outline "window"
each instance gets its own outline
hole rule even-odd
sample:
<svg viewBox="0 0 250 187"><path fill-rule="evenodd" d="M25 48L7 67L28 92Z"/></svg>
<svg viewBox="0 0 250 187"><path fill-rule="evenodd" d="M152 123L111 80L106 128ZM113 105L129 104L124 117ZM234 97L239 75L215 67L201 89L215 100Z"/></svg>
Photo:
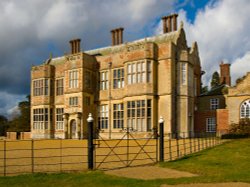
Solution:
<svg viewBox="0 0 250 187"><path fill-rule="evenodd" d="M78 88L78 70L71 70L69 73L69 88Z"/></svg>
<svg viewBox="0 0 250 187"><path fill-rule="evenodd" d="M60 79L56 80L56 95L63 95L63 90L64 88L63 83L63 79Z"/></svg>
<svg viewBox="0 0 250 187"><path fill-rule="evenodd" d="M181 83L182 85L186 85L186 79L187 75L186 68L186 63L181 63Z"/></svg>
<svg viewBox="0 0 250 187"><path fill-rule="evenodd" d="M216 127L215 118L206 118L206 131L209 132L216 132Z"/></svg>
<svg viewBox="0 0 250 187"><path fill-rule="evenodd" d="M108 105L101 105L100 107L99 105L99 110L98 125L99 129L108 129L108 117L109 113L108 109Z"/></svg>
<svg viewBox="0 0 250 187"><path fill-rule="evenodd" d="M114 89L119 88L123 88L124 86L124 69L122 68L118 69L113 70L113 87Z"/></svg>
<svg viewBox="0 0 250 187"><path fill-rule="evenodd" d="M56 130L63 130L64 128L63 116L64 110L63 108L56 108Z"/></svg>
<svg viewBox="0 0 250 187"><path fill-rule="evenodd" d="M108 88L108 71L104 71L106 72L100 72L100 90L107 90Z"/></svg>
<svg viewBox="0 0 250 187"><path fill-rule="evenodd" d="M113 127L114 129L118 128L122 128L124 127L124 123L123 119L124 115L124 111L123 104L114 104L113 107Z"/></svg>
<svg viewBox="0 0 250 187"><path fill-rule="evenodd" d="M147 131L151 129L151 100L138 100L136 101L128 101L127 104L127 119L128 127L134 129L132 130L141 131Z"/></svg>
<svg viewBox="0 0 250 187"><path fill-rule="evenodd" d="M140 83L151 82L151 61L147 61L147 63L143 60L141 61L140 61L128 64L127 69L128 84L133 84Z"/></svg>
<svg viewBox="0 0 250 187"><path fill-rule="evenodd" d="M248 101L243 102L240 108L240 118L250 118L250 100L246 100Z"/></svg>
<svg viewBox="0 0 250 187"><path fill-rule="evenodd" d="M37 109L33 109L33 129L35 130L39 130L48 129L48 108L39 108Z"/></svg>
<svg viewBox="0 0 250 187"><path fill-rule="evenodd" d="M72 106L77 106L78 104L78 97L70 97L69 100L69 105Z"/></svg>
<svg viewBox="0 0 250 187"><path fill-rule="evenodd" d="M84 79L85 83L84 85L86 86L84 87L88 89L91 88L91 72L87 71L85 71Z"/></svg>
<svg viewBox="0 0 250 187"><path fill-rule="evenodd" d="M210 108L211 110L215 110L219 108L219 99L217 98L214 98L210 99Z"/></svg>
<svg viewBox="0 0 250 187"><path fill-rule="evenodd" d="M85 96L84 99L85 104L86 106L90 106L91 102L90 97L89 96Z"/></svg>
<svg viewBox="0 0 250 187"><path fill-rule="evenodd" d="M33 83L33 96L49 95L48 90L49 90L48 79L41 79L37 80L34 80Z"/></svg>

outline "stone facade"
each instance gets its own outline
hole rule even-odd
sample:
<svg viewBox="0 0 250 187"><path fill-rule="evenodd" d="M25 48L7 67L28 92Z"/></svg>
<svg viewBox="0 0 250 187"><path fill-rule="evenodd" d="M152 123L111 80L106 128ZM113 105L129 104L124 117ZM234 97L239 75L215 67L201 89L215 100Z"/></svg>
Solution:
<svg viewBox="0 0 250 187"><path fill-rule="evenodd" d="M152 133L152 129L158 127L158 120L161 115L165 121L165 133L176 132L188 132L194 130L194 111L198 101L196 96L200 95L201 75L201 70L197 43L194 43L191 48L187 46L183 25L177 30L176 20L177 16L175 15L163 19L164 33L160 35L130 42L123 44L123 28L112 30L112 46L104 48L87 51L80 51L80 39L70 41L71 47L71 53L61 57L49 59L41 65L32 67L31 74L31 124L32 138L85 138L87 131L87 124L86 120L89 113L93 114L95 127L99 127L101 133L108 138L114 138L116 132L118 133L128 128L133 131L142 136ZM173 28L166 29L172 20Z"/></svg>

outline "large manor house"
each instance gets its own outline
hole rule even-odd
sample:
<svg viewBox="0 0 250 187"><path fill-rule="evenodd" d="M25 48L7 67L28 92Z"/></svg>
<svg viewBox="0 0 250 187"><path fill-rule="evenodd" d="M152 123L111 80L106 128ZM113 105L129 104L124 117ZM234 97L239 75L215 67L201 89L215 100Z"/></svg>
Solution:
<svg viewBox="0 0 250 187"><path fill-rule="evenodd" d="M70 52L61 57L50 58L40 65L32 67L31 74L31 138L86 138L87 132L87 119L90 112L93 116L95 126L105 138L116 138L121 133L128 130L142 137L146 137L152 132L154 128L158 128L158 121L161 115L164 120L164 133L204 131L209 132L226 131L231 122L238 122L241 117L250 117L250 75L248 74L233 87L231 87L230 72L230 65L221 62L220 85L207 93L201 95L201 78L203 73L200 61L197 42L193 43L190 48L187 44L183 23L177 29L177 14L162 17L163 33L159 35L129 42L123 42L123 28L118 28L111 31L111 40L112 46L88 51L81 51L81 39L70 40Z"/></svg>

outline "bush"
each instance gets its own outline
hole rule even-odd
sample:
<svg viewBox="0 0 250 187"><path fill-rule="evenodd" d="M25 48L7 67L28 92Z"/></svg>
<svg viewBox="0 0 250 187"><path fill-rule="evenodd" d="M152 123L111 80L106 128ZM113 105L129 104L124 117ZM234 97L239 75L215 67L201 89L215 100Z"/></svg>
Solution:
<svg viewBox="0 0 250 187"><path fill-rule="evenodd" d="M246 118L242 119L241 119L237 125L237 123L231 124L229 131L229 134L246 134L250 135L250 119Z"/></svg>
<svg viewBox="0 0 250 187"><path fill-rule="evenodd" d="M233 139L242 138L246 138L250 137L250 119L246 118L239 120L239 123L234 123L230 125L229 133L227 134L222 135L221 138L224 139Z"/></svg>
<svg viewBox="0 0 250 187"><path fill-rule="evenodd" d="M250 137L248 134L236 134L231 133L227 134L223 134L221 137L221 139L235 139L242 138L246 138Z"/></svg>

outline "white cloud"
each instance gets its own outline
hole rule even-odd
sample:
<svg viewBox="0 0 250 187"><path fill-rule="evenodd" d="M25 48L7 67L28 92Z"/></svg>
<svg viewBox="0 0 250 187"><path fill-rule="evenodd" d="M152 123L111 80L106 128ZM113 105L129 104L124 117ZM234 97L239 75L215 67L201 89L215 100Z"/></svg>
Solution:
<svg viewBox="0 0 250 187"><path fill-rule="evenodd" d="M237 1L233 0L222 0L212 3L208 4L205 9L198 11L194 23L192 24L187 20L185 11L181 10L179 12L179 18L184 21L184 26L189 44L190 45L192 41L197 41L199 48L202 65L202 69L206 71L204 82L207 84L213 72L217 70L218 72L221 60L225 60L232 64L231 68L233 79L234 81L237 77L235 76L240 76L245 75L246 71L250 71L250 68L241 69L236 67L240 66L241 62L240 60L244 60L245 64L245 59L249 56L250 46L250 34L249 36L250 24L249 20L250 14L250 4L248 0L241 0Z"/></svg>

